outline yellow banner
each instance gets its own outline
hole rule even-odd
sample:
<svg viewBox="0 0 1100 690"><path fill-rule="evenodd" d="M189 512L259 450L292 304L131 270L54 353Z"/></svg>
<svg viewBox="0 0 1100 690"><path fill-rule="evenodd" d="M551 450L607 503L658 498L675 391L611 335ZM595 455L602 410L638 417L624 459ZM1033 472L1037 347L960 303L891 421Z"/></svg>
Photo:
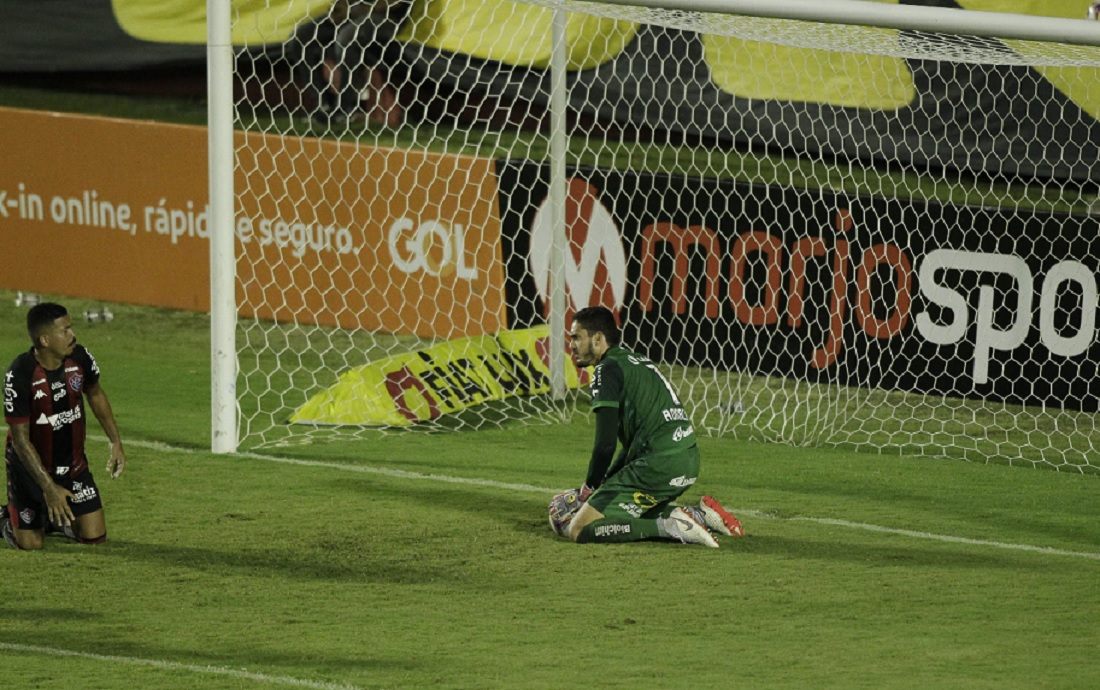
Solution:
<svg viewBox="0 0 1100 690"><path fill-rule="evenodd" d="M550 37L551 9L505 0L416 0L411 17L400 38L425 44L430 47L523 66L548 67L551 52ZM206 3L202 0L163 0L153 3L143 0L112 0L112 7L118 24L132 37L151 42L201 44L206 42ZM287 41L299 26L327 14L334 0L234 0L233 7L232 43L238 46L276 45ZM606 62L618 54L637 32L636 23L573 13L569 13L566 30L569 69L590 69Z"/></svg>
<svg viewBox="0 0 1100 690"><path fill-rule="evenodd" d="M506 0L432 0L416 2L406 33L400 37L434 48L525 67L549 67L551 51L551 31L552 9ZM566 29L567 59L569 70L581 70L594 68L616 57L637 33L637 23L574 13L568 13Z"/></svg>
<svg viewBox="0 0 1100 690"><path fill-rule="evenodd" d="M1048 80L1060 91L1080 106L1092 117L1100 120L1100 70L1089 68L1040 66L1033 68ZM1083 0L958 0L963 9L975 11L1006 12L1044 16L1084 19L1089 3ZM1026 52L1025 43L1018 41L1006 41L1010 47Z"/></svg>
<svg viewBox="0 0 1100 690"><path fill-rule="evenodd" d="M704 34L705 55L713 83L726 92L742 98L804 102L891 111L907 107L917 95L907 61L893 57L842 53L761 43L718 35ZM398 38L439 49L520 66L542 68L549 67L552 9L505 0L415 0L409 21ZM116 21L130 35L143 41L202 45L206 39L206 4L204 0L111 0ZM232 42L238 46L276 45L288 41L298 26L326 15L334 0L235 0ZM637 33L637 23L570 12L566 30L569 70L586 70L602 65L618 55ZM958 0L962 9L1084 19L1088 3L1083 0ZM1100 118L1100 96L1095 69L1038 66L1034 68L1093 117ZM895 5L901 0L874 0Z"/></svg>
<svg viewBox="0 0 1100 690"><path fill-rule="evenodd" d="M431 420L487 402L519 395L531 395L549 392L549 327L540 326L531 329L502 332L496 335L458 339L413 352L391 357L345 372L334 386L315 395L290 417L292 423L326 425L403 426ZM567 355L565 371L567 387L575 388L588 381L588 371L577 369Z"/></svg>
<svg viewBox="0 0 1100 690"><path fill-rule="evenodd" d="M206 1L201 0L159 0L153 3L146 0L112 0L112 8L117 22L127 34L140 40L163 43L202 44L206 43L207 27ZM309 19L325 14L334 0L233 0L232 41L236 46L280 44L290 38L298 26Z"/></svg>

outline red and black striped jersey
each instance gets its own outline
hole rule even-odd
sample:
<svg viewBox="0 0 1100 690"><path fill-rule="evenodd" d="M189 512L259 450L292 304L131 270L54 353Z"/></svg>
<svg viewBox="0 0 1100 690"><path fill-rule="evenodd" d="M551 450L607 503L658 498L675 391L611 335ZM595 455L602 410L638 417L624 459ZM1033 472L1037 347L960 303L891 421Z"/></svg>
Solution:
<svg viewBox="0 0 1100 690"><path fill-rule="evenodd" d="M96 388L101 374L94 358L83 346L77 344L71 355L65 358L61 366L54 370L46 370L35 358L33 349L18 356L5 374L4 385L5 418L8 424L29 424L30 440L37 451L46 470L52 476L79 475L88 467L85 453L86 413L83 397L84 391ZM5 448L5 455L9 463L19 464L12 446L12 436L9 428Z"/></svg>

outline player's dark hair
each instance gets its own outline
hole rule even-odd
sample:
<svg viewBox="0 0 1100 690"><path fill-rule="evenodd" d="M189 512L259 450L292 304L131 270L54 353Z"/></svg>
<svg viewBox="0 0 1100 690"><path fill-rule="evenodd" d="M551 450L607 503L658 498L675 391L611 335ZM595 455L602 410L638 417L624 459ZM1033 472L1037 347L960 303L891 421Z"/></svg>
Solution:
<svg viewBox="0 0 1100 690"><path fill-rule="evenodd" d="M619 344L621 337L620 331L614 315L610 310L602 306L594 306L581 309L574 314L572 321L590 334L599 333L603 334L609 346L615 346Z"/></svg>
<svg viewBox="0 0 1100 690"><path fill-rule="evenodd" d="M58 319L68 315L67 309L60 304L49 302L44 302L31 307L27 314L27 330L33 344L38 345L38 336Z"/></svg>

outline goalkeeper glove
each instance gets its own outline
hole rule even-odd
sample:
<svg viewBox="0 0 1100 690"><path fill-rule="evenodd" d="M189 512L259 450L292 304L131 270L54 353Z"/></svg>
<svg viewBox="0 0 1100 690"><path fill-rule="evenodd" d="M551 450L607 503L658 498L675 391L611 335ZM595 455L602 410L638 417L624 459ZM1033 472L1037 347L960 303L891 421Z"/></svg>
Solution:
<svg viewBox="0 0 1100 690"><path fill-rule="evenodd" d="M567 536L568 527L572 520L594 490L586 485L582 485L579 489L574 489L563 492L553 497L548 506L549 522L551 529L560 536Z"/></svg>

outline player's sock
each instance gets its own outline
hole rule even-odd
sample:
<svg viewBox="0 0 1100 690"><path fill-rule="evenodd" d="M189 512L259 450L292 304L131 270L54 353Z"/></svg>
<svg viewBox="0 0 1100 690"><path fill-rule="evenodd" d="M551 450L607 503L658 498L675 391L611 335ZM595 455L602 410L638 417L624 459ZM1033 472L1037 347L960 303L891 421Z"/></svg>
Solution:
<svg viewBox="0 0 1100 690"><path fill-rule="evenodd" d="M656 520L650 519L622 519L600 518L583 527L577 540L578 543L625 543L657 538L661 537Z"/></svg>

